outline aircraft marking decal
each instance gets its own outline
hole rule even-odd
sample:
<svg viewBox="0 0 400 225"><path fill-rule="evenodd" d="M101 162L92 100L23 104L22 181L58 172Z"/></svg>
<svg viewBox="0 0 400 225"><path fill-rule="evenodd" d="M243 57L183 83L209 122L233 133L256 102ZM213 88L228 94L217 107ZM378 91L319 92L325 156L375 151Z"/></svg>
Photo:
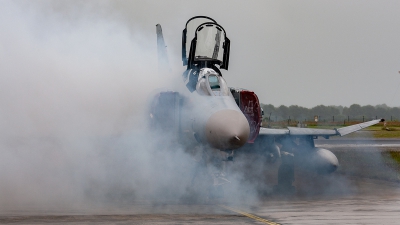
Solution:
<svg viewBox="0 0 400 225"><path fill-rule="evenodd" d="M253 109L254 105L253 107L253 102L251 99L248 103L248 105L245 105L244 112L244 113L248 114L252 116L254 115Z"/></svg>

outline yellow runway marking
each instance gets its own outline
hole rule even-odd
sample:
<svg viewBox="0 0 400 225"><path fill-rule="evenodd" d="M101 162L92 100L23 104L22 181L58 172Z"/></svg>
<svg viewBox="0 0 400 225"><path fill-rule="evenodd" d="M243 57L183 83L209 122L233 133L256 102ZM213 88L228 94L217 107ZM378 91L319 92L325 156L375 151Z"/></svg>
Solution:
<svg viewBox="0 0 400 225"><path fill-rule="evenodd" d="M276 223L259 217L245 212L228 207L223 205L218 205L221 207L234 212L248 217L263 223L270 225L281 225L278 223Z"/></svg>

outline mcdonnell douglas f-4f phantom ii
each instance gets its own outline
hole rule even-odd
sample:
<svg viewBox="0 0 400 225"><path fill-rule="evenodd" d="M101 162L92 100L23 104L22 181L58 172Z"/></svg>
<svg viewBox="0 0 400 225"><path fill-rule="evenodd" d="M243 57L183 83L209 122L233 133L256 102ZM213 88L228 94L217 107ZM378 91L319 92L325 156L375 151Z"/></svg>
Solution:
<svg viewBox="0 0 400 225"><path fill-rule="evenodd" d="M278 173L278 184L275 186L276 190L284 190L293 191L294 171L295 166L306 168L321 174L330 174L338 168L338 159L331 151L315 147L314 140L319 137L329 138L336 135L343 136L356 131L383 121L379 119L337 129L318 129L291 127L283 129L274 129L261 127L263 113L257 96L254 92L240 88L233 88L228 86L220 70L224 69L228 71L230 50L230 41L227 36L225 29L213 19L205 16L197 16L188 20L182 34L182 62L187 68L183 75L184 84L188 90L184 94L173 91L166 91L156 94L152 101L149 114L151 126L167 133L172 133L181 144L187 148L194 148L194 146L200 146L216 155L221 152L227 153L225 160L232 160L234 150L243 152L255 150L269 156L271 161L280 158L281 164ZM159 67L165 67L168 63L166 50L161 27L158 23L156 27L157 35L159 62ZM214 177L214 184L218 184L218 177Z"/></svg>

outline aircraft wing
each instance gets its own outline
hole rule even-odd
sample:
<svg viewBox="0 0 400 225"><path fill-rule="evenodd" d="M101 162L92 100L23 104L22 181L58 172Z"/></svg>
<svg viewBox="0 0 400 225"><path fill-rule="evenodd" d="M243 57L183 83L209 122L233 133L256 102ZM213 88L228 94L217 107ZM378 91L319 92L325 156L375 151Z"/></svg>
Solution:
<svg viewBox="0 0 400 225"><path fill-rule="evenodd" d="M306 128L290 127L283 129L261 128L260 129L259 135L262 136L281 136L285 135L300 136L322 136L326 137L338 135L343 136L348 134L362 129L384 121L384 119L376 119L378 120L374 120L345 127L332 129L326 129Z"/></svg>

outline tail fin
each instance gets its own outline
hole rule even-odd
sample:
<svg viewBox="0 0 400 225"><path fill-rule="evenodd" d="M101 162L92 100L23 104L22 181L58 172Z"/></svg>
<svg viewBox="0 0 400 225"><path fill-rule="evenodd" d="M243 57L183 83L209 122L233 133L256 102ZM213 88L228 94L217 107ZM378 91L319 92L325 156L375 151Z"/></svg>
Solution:
<svg viewBox="0 0 400 225"><path fill-rule="evenodd" d="M158 58L158 68L159 74L171 73L171 70L169 66L169 63L166 46L164 40L161 25L157 23L156 28L157 38Z"/></svg>

